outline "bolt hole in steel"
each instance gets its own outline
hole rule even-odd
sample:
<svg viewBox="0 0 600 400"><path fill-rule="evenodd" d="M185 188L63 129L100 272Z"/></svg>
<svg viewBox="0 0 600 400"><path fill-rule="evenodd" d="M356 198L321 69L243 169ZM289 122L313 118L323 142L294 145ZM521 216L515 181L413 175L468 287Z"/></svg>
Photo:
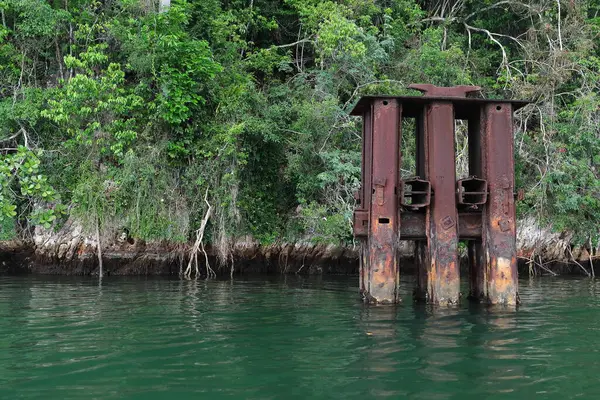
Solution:
<svg viewBox="0 0 600 400"><path fill-rule="evenodd" d="M389 224L390 220L389 218L379 218L378 221L381 224Z"/></svg>

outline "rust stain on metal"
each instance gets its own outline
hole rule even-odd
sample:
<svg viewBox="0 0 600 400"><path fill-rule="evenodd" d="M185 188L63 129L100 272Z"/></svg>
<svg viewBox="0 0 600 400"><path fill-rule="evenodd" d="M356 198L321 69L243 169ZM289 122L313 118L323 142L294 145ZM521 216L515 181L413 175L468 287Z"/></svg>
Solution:
<svg viewBox="0 0 600 400"><path fill-rule="evenodd" d="M454 151L447 151L454 148L454 110L451 102L432 102L426 109L425 115L424 134L427 145L427 163L425 167L426 177L432 184L433 196L431 204L427 211L429 215L428 236L427 244L430 255L429 271L427 275L430 280L428 297L428 302L435 304L456 304L459 300L459 291L460 281L459 272L457 268L458 234L456 223L458 216L455 195L455 158Z"/></svg>
<svg viewBox="0 0 600 400"><path fill-rule="evenodd" d="M489 199L485 207L483 245L489 261L486 267L487 277L487 301L491 304L516 304L518 288L516 254L516 220L514 198L514 171L512 125L512 108L510 103L494 105L486 105L482 111L482 118L485 122L483 129L483 167L489 184Z"/></svg>
<svg viewBox="0 0 600 400"><path fill-rule="evenodd" d="M353 220L353 231L355 237L366 237L368 234L368 225L369 215L367 210L363 210L359 209L354 211Z"/></svg>
<svg viewBox="0 0 600 400"><path fill-rule="evenodd" d="M407 211L399 213L400 222L400 239L405 240L418 241L427 239L426 230L426 214L422 212L412 212ZM458 217L458 234L460 239L472 240L481 239L482 228L481 221L481 213L465 212L459 212Z"/></svg>
<svg viewBox="0 0 600 400"><path fill-rule="evenodd" d="M366 279L367 301L381 303L394 303L399 301L398 292L397 232L399 227L397 186L400 160L399 143L400 117L401 108L395 99L382 99L373 104L374 116L372 134L372 165L371 170L372 190L375 194L370 206L370 227L368 243L369 251L369 256Z"/></svg>
<svg viewBox="0 0 600 400"><path fill-rule="evenodd" d="M386 184L386 178L374 178L375 195L376 201L378 206L383 206L385 201L384 197L384 193Z"/></svg>
<svg viewBox="0 0 600 400"><path fill-rule="evenodd" d="M484 302L486 295L486 287L485 282L486 282L484 265L482 248L480 239L476 241L470 241L468 244L469 272L469 281L470 285L469 294L469 299L479 302Z"/></svg>
<svg viewBox="0 0 600 400"><path fill-rule="evenodd" d="M474 209L478 209L478 206L485 204L487 200L487 193L488 189L486 180L473 176L463 179L457 180L457 200L458 204Z"/></svg>
<svg viewBox="0 0 600 400"><path fill-rule="evenodd" d="M397 293L397 282L395 278L397 274L397 262L394 233L392 228L387 224L382 224L376 221L371 232L370 253L371 253L369 274L367 279L370 297L372 301L379 303L393 303L397 301L396 297Z"/></svg>
<svg viewBox="0 0 600 400"><path fill-rule="evenodd" d="M424 208L430 205L431 193L431 186L430 182L419 178L411 178L413 179L408 179L401 182L401 188L400 199L401 205L412 210L416 210Z"/></svg>
<svg viewBox="0 0 600 400"><path fill-rule="evenodd" d="M498 223L502 232L508 232L511 228L511 221L503 218Z"/></svg>
<svg viewBox="0 0 600 400"><path fill-rule="evenodd" d="M480 87L462 86L447 88L423 84L409 86L422 92L424 96L384 97L373 96L361 99L352 114L363 116L362 186L357 196L358 207L354 215L354 234L362 243L360 275L360 288L365 301L376 303L393 303L399 301L398 292L399 271L397 247L398 240L416 240L415 254L418 270L416 297L438 305L456 304L460 299L460 277L457 251L459 239L468 240L470 298L494 304L516 304L518 298L515 237L516 231L512 119L512 112L527 103L516 101L489 100L467 97L471 93L479 91ZM416 118L416 161L415 178L400 181L401 152L399 146L401 121L407 117ZM455 172L454 132L455 119L468 119L469 163L469 176L456 181Z"/></svg>

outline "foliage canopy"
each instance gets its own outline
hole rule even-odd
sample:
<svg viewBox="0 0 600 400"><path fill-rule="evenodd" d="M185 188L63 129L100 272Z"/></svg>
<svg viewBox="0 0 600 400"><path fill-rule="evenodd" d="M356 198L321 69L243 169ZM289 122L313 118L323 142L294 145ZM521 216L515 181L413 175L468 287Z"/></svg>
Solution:
<svg viewBox="0 0 600 400"><path fill-rule="evenodd" d="M471 84L483 86L487 97L526 98L536 102L516 114L517 185L528 194L519 207L520 215L531 214L561 230L574 230L579 241L600 240L600 97L600 3L596 1L488 0L484 1L348 0L173 0L166 10L153 0L0 0L0 213L4 238L15 220L22 226L58 227L69 215L88 223L100 221L104 230L126 229L134 238L187 242L203 216L206 187L216 212L211 220L210 239L226 248L236 236L251 235L264 243L302 237L326 243L351 242L351 215L360 172L360 125L348 112L362 94L404 94L409 83L418 82L446 85ZM458 174L464 174L464 128L457 126ZM415 143L405 137L405 147Z"/></svg>

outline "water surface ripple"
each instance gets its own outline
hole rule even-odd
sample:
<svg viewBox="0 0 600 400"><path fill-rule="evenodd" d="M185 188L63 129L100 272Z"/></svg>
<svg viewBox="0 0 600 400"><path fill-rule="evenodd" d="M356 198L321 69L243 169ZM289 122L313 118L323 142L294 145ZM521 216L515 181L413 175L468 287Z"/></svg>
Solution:
<svg viewBox="0 0 600 400"><path fill-rule="evenodd" d="M80 278L0 277L0 399L166 399L229 398L252 399L387 398L434 399L534 399L599 398L600 331L599 282L586 279L542 278L520 281L522 306L517 310L469 305L439 309L411 304L410 295L413 283L409 277L402 285L402 306L368 307L357 301L357 278L289 277L236 279L232 281L188 281L137 278L97 280Z"/></svg>

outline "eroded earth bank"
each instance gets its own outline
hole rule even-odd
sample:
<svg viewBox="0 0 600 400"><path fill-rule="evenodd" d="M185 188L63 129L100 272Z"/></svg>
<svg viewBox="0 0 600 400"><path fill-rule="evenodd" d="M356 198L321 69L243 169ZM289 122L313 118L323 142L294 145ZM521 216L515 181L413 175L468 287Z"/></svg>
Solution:
<svg viewBox="0 0 600 400"><path fill-rule="evenodd" d="M331 244L315 244L308 240L292 243L260 244L248 236L232 242L226 249L207 245L206 250L210 266L219 275L251 273L312 274L358 274L359 242L352 246L338 246ZM85 234L79 224L69 222L59 232L50 232L37 228L30 239L0 242L0 272L69 275L98 275L97 241L94 236ZM528 219L519 222L517 241L520 274L590 274L597 250L570 245L572 236L568 233L554 233L548 228L541 227L532 220ZM191 245L137 241L122 234L100 240L104 275L178 275L187 268ZM403 272L410 273L414 272L412 243L402 241L399 250L403 259ZM202 253L199 257L200 274L206 275L205 258ZM466 259L464 250L461 255L464 264Z"/></svg>

